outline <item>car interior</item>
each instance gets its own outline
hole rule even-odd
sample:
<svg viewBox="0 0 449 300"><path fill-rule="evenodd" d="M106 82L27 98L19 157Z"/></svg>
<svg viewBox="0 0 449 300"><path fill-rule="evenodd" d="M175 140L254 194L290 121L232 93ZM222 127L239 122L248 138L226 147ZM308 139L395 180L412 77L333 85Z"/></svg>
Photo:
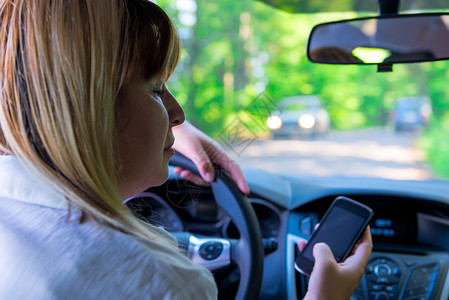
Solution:
<svg viewBox="0 0 449 300"><path fill-rule="evenodd" d="M169 180L163 185L149 189L125 202L137 216L147 222L164 228L176 236L181 250L194 261L205 266L213 272L219 291L219 299L302 299L307 291L308 277L295 270L295 259L299 252L297 244L300 239L308 240L332 201L339 196L346 196L370 207L375 213L370 225L373 240L373 250L363 278L351 299L449 299L449 182L441 177L424 180L398 180L373 177L325 176L310 176L306 174L290 174L258 168L242 168L251 191L248 197L241 194L227 173L217 168L215 181L208 186L197 185L172 172L176 166L200 175L193 163L178 153L171 161ZM430 65L449 59L449 4L445 1L380 0L376 1L336 1L260 0L264 4L289 14L318 11L353 11L364 12L364 16L342 20L334 20L316 25L309 34L307 48L302 50L309 60L318 65L348 65L348 68L374 66L378 76L394 71L397 65L426 63Z"/></svg>

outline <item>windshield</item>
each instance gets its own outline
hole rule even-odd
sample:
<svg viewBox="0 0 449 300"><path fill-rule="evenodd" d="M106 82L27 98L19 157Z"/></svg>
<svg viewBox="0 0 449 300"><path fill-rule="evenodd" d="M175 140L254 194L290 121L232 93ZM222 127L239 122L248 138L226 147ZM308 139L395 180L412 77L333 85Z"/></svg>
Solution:
<svg viewBox="0 0 449 300"><path fill-rule="evenodd" d="M260 169L288 176L373 177L406 180L424 180L432 178L445 178L449 176L448 154L449 144L443 137L449 126L447 81L449 62L443 61L430 63L393 65L393 72L377 73L377 66L346 66L313 64L307 60L305 49L309 33L314 25L329 21L373 15L376 13L320 13L312 14L288 13L261 2L249 0L223 0L217 1L197 0L157 1L169 14L177 25L183 46L181 63L167 85L184 108L188 120L223 145L243 169ZM285 99L312 96L314 103L310 104L299 100L283 109ZM399 104L408 98L412 104ZM306 110L312 104L315 109Z"/></svg>

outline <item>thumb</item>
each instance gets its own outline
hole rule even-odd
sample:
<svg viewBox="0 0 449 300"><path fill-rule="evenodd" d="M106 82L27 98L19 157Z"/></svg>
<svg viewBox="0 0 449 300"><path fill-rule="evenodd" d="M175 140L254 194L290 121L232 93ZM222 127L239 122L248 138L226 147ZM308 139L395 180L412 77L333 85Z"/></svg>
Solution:
<svg viewBox="0 0 449 300"><path fill-rule="evenodd" d="M313 251L313 255L315 259L315 267L322 268L326 268L330 265L336 265L337 263L332 252L330 248L327 244L323 243L316 243L318 244L314 245Z"/></svg>

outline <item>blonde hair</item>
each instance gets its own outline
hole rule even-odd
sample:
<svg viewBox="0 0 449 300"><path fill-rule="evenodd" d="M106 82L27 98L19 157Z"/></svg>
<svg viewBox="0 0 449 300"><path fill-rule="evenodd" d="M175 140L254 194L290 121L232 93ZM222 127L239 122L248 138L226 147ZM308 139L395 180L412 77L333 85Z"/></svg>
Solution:
<svg viewBox="0 0 449 300"><path fill-rule="evenodd" d="M117 96L123 84L144 66L147 78L168 78L177 64L179 55L179 39L174 26L167 15L157 5L145 0L0 0L0 130L0 153L16 156L53 183L65 196L69 205L75 204L90 218L129 234L156 240L157 232L136 219L121 201L118 185L117 140L118 131L116 125Z"/></svg>

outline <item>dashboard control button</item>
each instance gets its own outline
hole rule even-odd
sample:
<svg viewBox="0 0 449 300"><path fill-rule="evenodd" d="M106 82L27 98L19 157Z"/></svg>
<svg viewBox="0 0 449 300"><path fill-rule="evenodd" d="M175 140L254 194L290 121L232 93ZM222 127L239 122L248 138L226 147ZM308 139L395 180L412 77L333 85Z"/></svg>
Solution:
<svg viewBox="0 0 449 300"><path fill-rule="evenodd" d="M389 283L391 284L398 283L399 281L399 277L392 275L391 275L387 277Z"/></svg>
<svg viewBox="0 0 449 300"><path fill-rule="evenodd" d="M375 265L371 264L369 264L366 268L366 273L369 274L374 272L374 269Z"/></svg>
<svg viewBox="0 0 449 300"><path fill-rule="evenodd" d="M377 265L376 265L374 269L374 273L379 276L387 276L391 274L391 269L389 265L385 263Z"/></svg>
<svg viewBox="0 0 449 300"><path fill-rule="evenodd" d="M219 242L207 242L203 244L202 244L199 249L199 253L202 258L206 260L213 260L220 256L223 250L223 245Z"/></svg>
<svg viewBox="0 0 449 300"><path fill-rule="evenodd" d="M400 269L395 267L394 269L393 267L391 273L396 276L400 276L401 272Z"/></svg>
<svg viewBox="0 0 449 300"><path fill-rule="evenodd" d="M383 292L379 292L377 293L373 293L372 295L372 299L375 300L389 300L390 298L387 293Z"/></svg>
<svg viewBox="0 0 449 300"><path fill-rule="evenodd" d="M385 289L387 292L393 292L395 290L394 286L386 286Z"/></svg>
<svg viewBox="0 0 449 300"><path fill-rule="evenodd" d="M382 284L388 284L389 282L387 278L385 277L381 277L377 278L376 282Z"/></svg>
<svg viewBox="0 0 449 300"><path fill-rule="evenodd" d="M370 261L367 266L365 275L368 282L368 290L371 296L370 299L396 299L398 295L399 289L398 284L401 278L401 269L399 265L394 261L388 258L384 257L379 257L381 258L376 258Z"/></svg>

